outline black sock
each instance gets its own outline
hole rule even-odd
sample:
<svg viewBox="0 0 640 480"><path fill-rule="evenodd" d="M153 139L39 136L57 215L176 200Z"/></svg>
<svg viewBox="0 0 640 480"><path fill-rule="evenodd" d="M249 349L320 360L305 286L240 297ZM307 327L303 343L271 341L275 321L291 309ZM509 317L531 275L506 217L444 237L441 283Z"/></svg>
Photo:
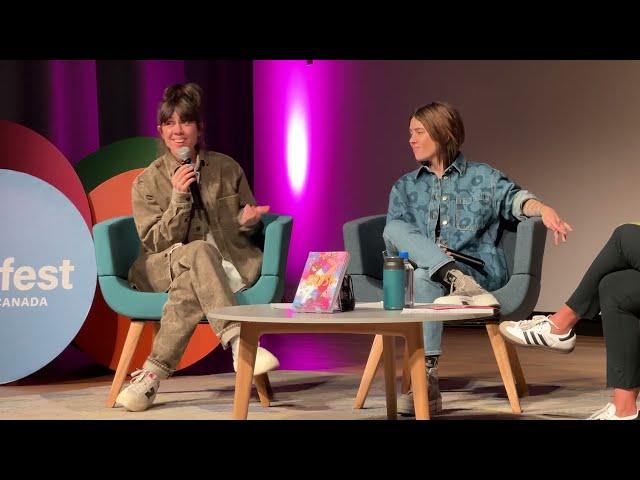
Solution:
<svg viewBox="0 0 640 480"><path fill-rule="evenodd" d="M425 357L425 361L427 368L431 369L432 368L437 367L439 356L440 355L426 355Z"/></svg>

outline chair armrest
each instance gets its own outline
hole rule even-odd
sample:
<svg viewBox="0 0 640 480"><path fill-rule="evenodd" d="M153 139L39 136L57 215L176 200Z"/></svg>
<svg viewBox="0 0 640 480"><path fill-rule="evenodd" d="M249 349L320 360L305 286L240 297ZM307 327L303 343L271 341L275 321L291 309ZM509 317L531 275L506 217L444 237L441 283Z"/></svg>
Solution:
<svg viewBox="0 0 640 480"><path fill-rule="evenodd" d="M508 282L502 287L496 291L492 292L501 304L500 315L500 320L522 320L527 318L532 312L538 300L540 289L540 279L531 275L521 274L516 274L511 276Z"/></svg>
<svg viewBox="0 0 640 480"><path fill-rule="evenodd" d="M537 279L541 279L542 263L545 248L546 234L547 230L542 221L539 217L533 217L518 223L512 275L521 274L531 275Z"/></svg>
<svg viewBox="0 0 640 480"><path fill-rule="evenodd" d="M261 272L262 276L268 275L277 276L283 279L285 278L285 269L288 253L291 235L293 220L292 216L279 215L276 219L267 224L265 228L265 237L263 253L263 260Z"/></svg>

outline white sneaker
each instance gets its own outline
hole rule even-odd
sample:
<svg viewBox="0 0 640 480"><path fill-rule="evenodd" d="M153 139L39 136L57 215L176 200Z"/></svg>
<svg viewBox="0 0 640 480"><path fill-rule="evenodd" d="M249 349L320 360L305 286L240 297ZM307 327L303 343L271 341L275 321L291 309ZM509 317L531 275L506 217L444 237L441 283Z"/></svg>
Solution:
<svg viewBox="0 0 640 480"><path fill-rule="evenodd" d="M500 333L508 340L512 343L526 347L539 348L567 354L573 351L576 343L576 336L573 328L569 333L557 334L551 333L552 326L555 326L548 316L536 315L531 320L515 321L507 321L500 323L499 328Z"/></svg>
<svg viewBox="0 0 640 480"><path fill-rule="evenodd" d="M253 375L256 376L275 370L280 367L279 360L270 352L262 347L258 346L257 349ZM232 349L233 363L233 369L237 372L238 353L239 345L239 335L230 341Z"/></svg>
<svg viewBox="0 0 640 480"><path fill-rule="evenodd" d="M473 277L469 276L458 270L452 268L447 274L447 280L451 286L449 294L434 300L434 304L445 304L496 307L501 306L496 297L478 284Z"/></svg>
<svg viewBox="0 0 640 480"><path fill-rule="evenodd" d="M155 399L159 386L160 380L156 374L147 370L140 369L133 372L131 383L117 396L116 403L121 404L127 411L143 411L150 407Z"/></svg>
<svg viewBox="0 0 640 480"><path fill-rule="evenodd" d="M624 417L620 417L616 416L616 408L613 403L609 403L604 407L598 411L588 418L588 420L634 420L638 419L638 412L634 415Z"/></svg>

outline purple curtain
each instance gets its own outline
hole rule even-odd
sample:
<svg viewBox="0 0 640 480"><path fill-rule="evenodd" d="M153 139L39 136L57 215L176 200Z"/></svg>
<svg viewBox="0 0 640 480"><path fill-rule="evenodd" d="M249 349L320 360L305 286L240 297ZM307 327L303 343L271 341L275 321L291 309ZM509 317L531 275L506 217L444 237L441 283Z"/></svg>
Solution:
<svg viewBox="0 0 640 480"><path fill-rule="evenodd" d="M198 83L204 89L205 140L208 148L230 155L244 168L251 184L253 179L253 109L252 64L251 60L231 61L151 60L135 61L74 60L51 60L47 61L0 61L0 118L15 122L32 129L50 140L75 165L83 158L103 146L132 136L156 136L156 111L164 89L172 83L190 81Z"/></svg>

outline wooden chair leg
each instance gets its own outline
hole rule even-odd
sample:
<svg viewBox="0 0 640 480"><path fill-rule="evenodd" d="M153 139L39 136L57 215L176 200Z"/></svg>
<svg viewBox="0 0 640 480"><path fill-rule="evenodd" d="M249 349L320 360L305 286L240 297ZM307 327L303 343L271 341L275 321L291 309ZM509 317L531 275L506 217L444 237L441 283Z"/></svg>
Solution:
<svg viewBox="0 0 640 480"><path fill-rule="evenodd" d="M402 383L401 391L403 394L407 394L411 387L411 380L409 364L409 360L408 349L406 341L405 340L405 344L403 358Z"/></svg>
<svg viewBox="0 0 640 480"><path fill-rule="evenodd" d="M387 419L392 420L397 419L396 381L395 341L395 337L385 335L383 338L383 357L385 384Z"/></svg>
<svg viewBox="0 0 640 480"><path fill-rule="evenodd" d="M267 373L255 376L254 377L254 381L260 402L263 407L269 407L272 399L273 401L273 393L269 379Z"/></svg>
<svg viewBox="0 0 640 480"><path fill-rule="evenodd" d="M128 331L123 350L121 354L113 381L109 392L106 406L111 409L115 404L116 399L121 389L134 354L144 328L145 322L132 320Z"/></svg>
<svg viewBox="0 0 640 480"><path fill-rule="evenodd" d="M486 327L492 347L509 401L513 412L518 414L522 413L512 367L505 339L499 334L499 328L497 323L487 323Z"/></svg>
<svg viewBox="0 0 640 480"><path fill-rule="evenodd" d="M374 339L360 385L358 390L354 404L354 409L359 409L363 408L364 403L381 360L383 351L383 335L375 335Z"/></svg>
<svg viewBox="0 0 640 480"><path fill-rule="evenodd" d="M160 322L159 321L153 323L152 338L152 344L154 340L155 342L155 338L159 331L161 326Z"/></svg>
<svg viewBox="0 0 640 480"><path fill-rule="evenodd" d="M524 397L529 395L528 387L525 379L524 375L517 353L515 346L508 342L505 342L510 362L516 383L516 387L519 397Z"/></svg>
<svg viewBox="0 0 640 480"><path fill-rule="evenodd" d="M414 405L416 420L430 420L428 404L428 385L427 378L425 374L426 368L425 363L422 326L421 324L415 324L405 337L409 360L409 368L411 376L411 382L413 386L414 401Z"/></svg>

